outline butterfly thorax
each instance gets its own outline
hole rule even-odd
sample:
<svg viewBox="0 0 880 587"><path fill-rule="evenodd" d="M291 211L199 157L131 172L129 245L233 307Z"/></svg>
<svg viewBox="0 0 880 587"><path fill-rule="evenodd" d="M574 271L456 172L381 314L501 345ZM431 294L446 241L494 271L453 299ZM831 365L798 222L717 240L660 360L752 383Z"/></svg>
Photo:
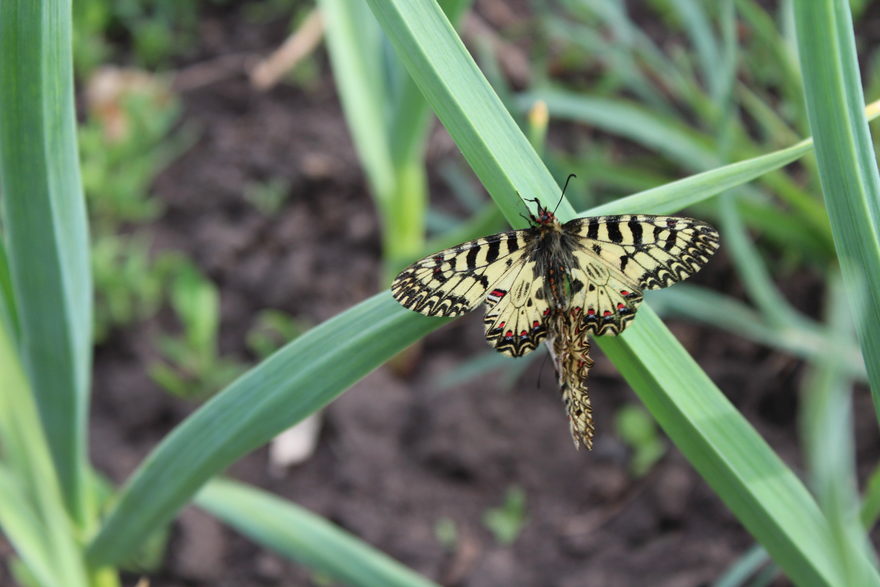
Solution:
<svg viewBox="0 0 880 587"><path fill-rule="evenodd" d="M552 212L540 207L538 215L532 216L533 224L531 229L530 256L535 263L533 267L534 278L543 278L544 288L536 294L549 301L551 307L566 308L572 295L579 289L579 283L571 279L572 268L577 265L572 253L578 245L575 237L565 230Z"/></svg>

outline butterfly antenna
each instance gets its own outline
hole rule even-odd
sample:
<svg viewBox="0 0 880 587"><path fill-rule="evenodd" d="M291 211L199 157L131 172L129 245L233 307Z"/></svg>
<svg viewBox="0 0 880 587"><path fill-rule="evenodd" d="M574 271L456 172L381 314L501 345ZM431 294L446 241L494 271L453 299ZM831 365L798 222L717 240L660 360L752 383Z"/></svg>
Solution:
<svg viewBox="0 0 880 587"><path fill-rule="evenodd" d="M553 212L555 215L556 209L557 211L559 205L560 205L565 193L571 179L577 177L574 173L569 174L566 180L559 200Z"/></svg>

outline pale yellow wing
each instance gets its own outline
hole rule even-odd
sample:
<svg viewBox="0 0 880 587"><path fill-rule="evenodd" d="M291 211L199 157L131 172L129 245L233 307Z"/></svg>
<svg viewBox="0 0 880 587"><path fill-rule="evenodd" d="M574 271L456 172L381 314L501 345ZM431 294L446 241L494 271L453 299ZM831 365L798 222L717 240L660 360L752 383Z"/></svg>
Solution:
<svg viewBox="0 0 880 587"><path fill-rule="evenodd" d="M548 302L544 297L544 276L536 273L536 263L524 258L521 263L510 268L496 283L488 295L486 303L487 308L484 320L486 340L498 351L513 357L518 357L532 351L547 335L546 321L551 312Z"/></svg>
<svg viewBox="0 0 880 587"><path fill-rule="evenodd" d="M715 229L702 221L679 217L636 215L623 215L574 219L562 227L568 233L576 235L579 246L573 252L576 266L569 269L572 286L571 307L583 310L582 326L594 334L616 334L622 331L633 317L642 299L642 291L646 289L658 289L687 278L704 266L719 246L719 235Z"/></svg>
<svg viewBox="0 0 880 587"><path fill-rule="evenodd" d="M392 296L404 307L429 316L455 317L470 311L480 304L498 281L513 267L518 267L523 263L526 250L525 230L500 233L460 244L420 260L402 271L391 284Z"/></svg>

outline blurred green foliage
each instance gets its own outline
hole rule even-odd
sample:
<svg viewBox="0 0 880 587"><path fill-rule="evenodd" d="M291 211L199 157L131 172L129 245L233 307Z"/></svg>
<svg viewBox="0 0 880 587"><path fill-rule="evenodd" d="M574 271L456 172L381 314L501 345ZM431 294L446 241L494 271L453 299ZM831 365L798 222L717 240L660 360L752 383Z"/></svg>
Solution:
<svg viewBox="0 0 880 587"><path fill-rule="evenodd" d="M218 341L220 315L219 293L215 285L209 280L185 257L176 256L168 259L174 260L169 292L170 303L181 326L181 333L177 335L161 335L157 342L162 360L153 363L149 369L150 377L169 392L185 399L200 399L218 391L246 369L244 364L222 357L219 352Z"/></svg>
<svg viewBox="0 0 880 587"><path fill-rule="evenodd" d="M665 442L660 436L655 422L648 412L641 406L636 404L626 404L619 409L615 415L615 429L619 437L632 451L630 458L630 472L635 477L642 477L648 473L656 462L665 454L666 450Z"/></svg>
<svg viewBox="0 0 880 587"><path fill-rule="evenodd" d="M526 511L526 495L522 488L515 486L511 486L506 491L502 505L486 510L483 516L483 523L499 544L506 545L512 544L519 535L527 520Z"/></svg>
<svg viewBox="0 0 880 587"><path fill-rule="evenodd" d="M434 528L434 534L438 542L448 551L454 551L458 541L458 531L456 523L451 518L445 517L441 517L436 522Z"/></svg>
<svg viewBox="0 0 880 587"><path fill-rule="evenodd" d="M94 336L96 341L102 341L111 330L151 316L159 309L166 281L150 253L150 239L141 227L161 214L161 204L150 192L150 186L157 175L187 144L180 134L171 136L172 129L179 119L181 106L161 79L133 70L103 69L95 73L89 81L89 115L79 130L81 173L91 219L92 260L95 294Z"/></svg>
<svg viewBox="0 0 880 587"><path fill-rule="evenodd" d="M78 0L73 3L74 43L74 62L76 71L80 74L86 74L100 64L116 60L114 53L114 42L132 52L133 61L140 66L151 68L164 66L173 55L185 52L193 47L197 30L200 2L178 2L174 0L116 0L109 2L102 0Z"/></svg>

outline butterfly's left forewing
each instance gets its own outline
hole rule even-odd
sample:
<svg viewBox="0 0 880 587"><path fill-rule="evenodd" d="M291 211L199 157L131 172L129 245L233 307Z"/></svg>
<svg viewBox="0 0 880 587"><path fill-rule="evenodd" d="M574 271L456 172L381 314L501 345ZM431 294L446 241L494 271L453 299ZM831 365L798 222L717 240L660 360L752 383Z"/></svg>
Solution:
<svg viewBox="0 0 880 587"><path fill-rule="evenodd" d="M460 244L420 260L402 271L391 284L393 298L408 309L430 316L456 317L470 311L483 302L493 287L511 268L520 266L524 258L529 230L519 230L500 233Z"/></svg>

